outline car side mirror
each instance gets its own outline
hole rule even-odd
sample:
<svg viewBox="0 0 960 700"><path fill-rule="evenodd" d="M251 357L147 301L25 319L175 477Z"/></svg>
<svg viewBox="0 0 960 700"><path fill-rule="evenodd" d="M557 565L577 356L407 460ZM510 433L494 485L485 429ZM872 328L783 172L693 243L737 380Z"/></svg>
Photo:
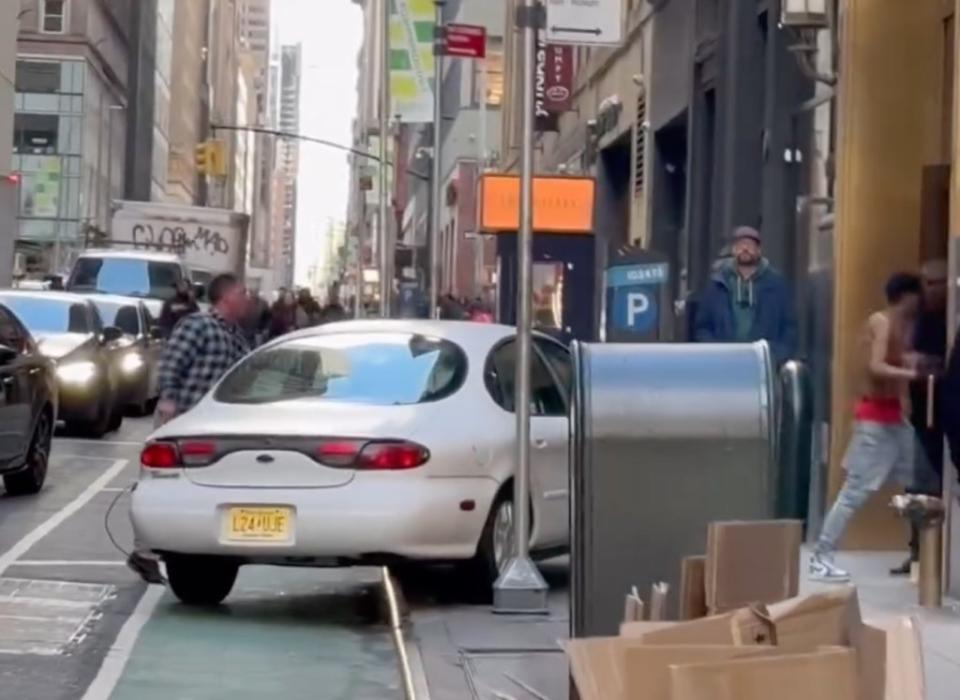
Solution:
<svg viewBox="0 0 960 700"><path fill-rule="evenodd" d="M155 325L150 328L149 335L150 340L164 340L164 334L163 329L159 326Z"/></svg>
<svg viewBox="0 0 960 700"><path fill-rule="evenodd" d="M198 301L203 301L206 296L206 286L201 283L194 283L193 287L195 299Z"/></svg>
<svg viewBox="0 0 960 700"><path fill-rule="evenodd" d="M116 327L111 326L104 328L101 334L101 341L104 343L111 343L120 340L124 335L122 330Z"/></svg>
<svg viewBox="0 0 960 700"><path fill-rule="evenodd" d="M6 345L0 344L0 365L8 364L16 360L19 355L17 350Z"/></svg>

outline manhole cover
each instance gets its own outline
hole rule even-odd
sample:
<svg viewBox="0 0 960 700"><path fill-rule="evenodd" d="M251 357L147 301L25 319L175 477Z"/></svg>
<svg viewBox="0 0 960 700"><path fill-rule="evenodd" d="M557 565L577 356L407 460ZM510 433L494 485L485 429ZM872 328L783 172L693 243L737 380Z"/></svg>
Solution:
<svg viewBox="0 0 960 700"><path fill-rule="evenodd" d="M5 578L0 578L0 653L12 654L61 655L72 645L77 644L86 636L91 625L99 616L99 608L113 595L114 587L107 585Z"/></svg>

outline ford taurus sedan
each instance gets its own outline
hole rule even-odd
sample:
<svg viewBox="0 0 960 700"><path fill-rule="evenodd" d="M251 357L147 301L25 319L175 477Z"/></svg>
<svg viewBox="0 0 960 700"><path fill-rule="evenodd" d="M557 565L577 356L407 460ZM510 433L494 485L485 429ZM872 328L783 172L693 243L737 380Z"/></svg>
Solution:
<svg viewBox="0 0 960 700"><path fill-rule="evenodd" d="M264 346L237 365L197 407L159 429L143 448L141 477L132 498L131 512L137 550L130 564L149 580L160 580L162 571L174 593L187 604L217 604L229 594L241 565L343 566L404 561L456 563L485 585L493 581L511 553L515 430L513 409L515 352L514 329L498 325L427 321L353 321L294 333ZM564 550L568 544L568 416L570 360L564 347L547 338L537 336L532 379L532 550L540 556Z"/></svg>
<svg viewBox="0 0 960 700"><path fill-rule="evenodd" d="M68 293L48 292L2 291L0 295L0 302L14 312L36 339L40 352L56 363L56 378L59 396L59 415L70 431L84 436L99 437L120 426L123 416L123 399L120 382L120 360L122 332L115 327L105 326L95 306L85 297Z"/></svg>

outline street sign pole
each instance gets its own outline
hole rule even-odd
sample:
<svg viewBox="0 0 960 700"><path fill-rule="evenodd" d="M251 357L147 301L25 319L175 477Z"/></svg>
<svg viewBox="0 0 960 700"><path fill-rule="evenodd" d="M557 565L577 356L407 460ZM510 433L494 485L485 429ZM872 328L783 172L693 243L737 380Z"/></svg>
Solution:
<svg viewBox="0 0 960 700"><path fill-rule="evenodd" d="M518 8L517 25L523 29L522 92L522 145L520 171L520 225L518 235L518 278L517 351L515 385L516 439L516 455L517 473L513 491L514 556L507 564L494 586L494 612L505 614L547 614L547 585L529 555L530 495L530 422L532 330L533 173L534 161L534 78L536 55L536 34L543 22L542 7L537 0L527 0Z"/></svg>
<svg viewBox="0 0 960 700"><path fill-rule="evenodd" d="M439 296L440 274L439 251L441 220L442 136L443 123L442 112L443 60L445 49L444 41L443 12L444 0L435 0L434 61L435 82L434 87L432 179L431 177L431 217L429 243L429 265L430 269L429 290L429 318L437 318L439 314Z"/></svg>
<svg viewBox="0 0 960 700"><path fill-rule="evenodd" d="M388 145L391 103L390 92L390 76L391 72L390 57L390 0L381 0L380 5L381 15L380 22L381 66L379 122L379 196L380 260L379 268L380 310L382 318L389 318L393 285L390 273L392 257L394 253L392 248L389 222L390 214L389 210Z"/></svg>

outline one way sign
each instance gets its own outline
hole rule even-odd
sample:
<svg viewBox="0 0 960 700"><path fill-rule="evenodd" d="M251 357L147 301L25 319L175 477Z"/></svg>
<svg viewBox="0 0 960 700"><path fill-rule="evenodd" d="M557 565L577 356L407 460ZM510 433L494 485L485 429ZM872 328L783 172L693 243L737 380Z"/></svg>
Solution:
<svg viewBox="0 0 960 700"><path fill-rule="evenodd" d="M623 0L546 0L547 15L546 38L548 43L561 44L594 45L620 45L623 40Z"/></svg>

